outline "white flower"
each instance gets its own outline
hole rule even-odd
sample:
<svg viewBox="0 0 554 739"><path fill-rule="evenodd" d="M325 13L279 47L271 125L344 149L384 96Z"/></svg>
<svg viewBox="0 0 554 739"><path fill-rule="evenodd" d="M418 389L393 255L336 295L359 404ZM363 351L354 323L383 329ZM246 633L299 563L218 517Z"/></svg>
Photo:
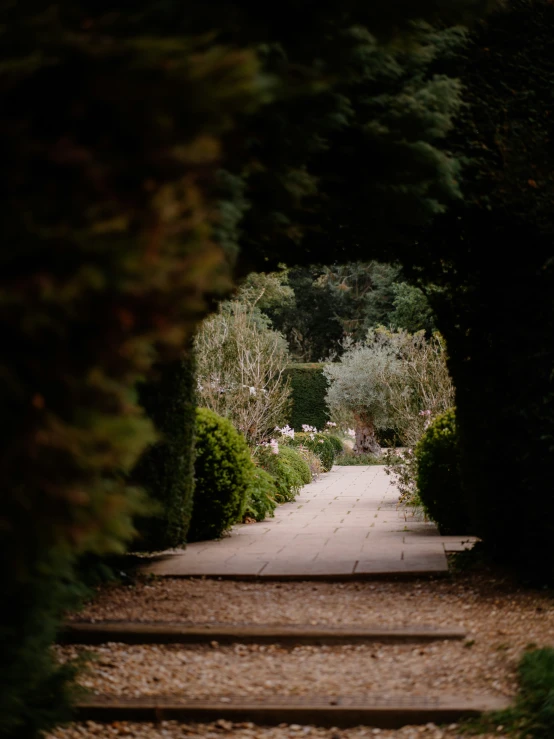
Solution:
<svg viewBox="0 0 554 739"><path fill-rule="evenodd" d="M350 437L355 438L356 434L354 429L350 429L349 427L346 432Z"/></svg>
<svg viewBox="0 0 554 739"><path fill-rule="evenodd" d="M284 436L294 439L295 434L294 429L292 429L288 424L282 428L276 427L275 428L276 431L278 431Z"/></svg>
<svg viewBox="0 0 554 739"><path fill-rule="evenodd" d="M250 385L249 390L251 396L255 396L256 394L256 388Z"/></svg>
<svg viewBox="0 0 554 739"><path fill-rule="evenodd" d="M269 443L269 447L270 446L273 453L277 455L279 453L279 449L277 440L273 439L271 439Z"/></svg>

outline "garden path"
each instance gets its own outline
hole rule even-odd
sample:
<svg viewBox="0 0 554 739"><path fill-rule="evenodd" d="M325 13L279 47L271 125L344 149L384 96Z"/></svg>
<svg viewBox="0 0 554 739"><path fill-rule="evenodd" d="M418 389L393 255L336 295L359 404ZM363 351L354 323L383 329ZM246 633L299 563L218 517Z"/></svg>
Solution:
<svg viewBox="0 0 554 739"><path fill-rule="evenodd" d="M274 517L259 523L237 525L221 540L189 544L185 550L175 550L159 556L145 566L145 571L161 576L256 577L262 579L354 579L393 575L404 576L442 573L447 571L446 551L457 551L471 545L460 537L441 537L434 524L424 520L422 515L398 506L398 491L382 466L335 466L331 471L303 488L295 501L278 507Z"/></svg>

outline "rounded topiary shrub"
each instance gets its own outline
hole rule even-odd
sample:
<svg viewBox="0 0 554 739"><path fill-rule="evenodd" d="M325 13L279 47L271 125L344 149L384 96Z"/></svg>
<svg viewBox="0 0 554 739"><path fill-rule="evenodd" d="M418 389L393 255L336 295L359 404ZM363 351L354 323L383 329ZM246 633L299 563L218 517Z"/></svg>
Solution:
<svg viewBox="0 0 554 739"><path fill-rule="evenodd" d="M467 503L462 489L459 465L460 460L454 409L450 409L435 419L427 429L415 449L416 479L419 496L426 512L437 524L442 535L464 535L472 533Z"/></svg>
<svg viewBox="0 0 554 739"><path fill-rule="evenodd" d="M254 467L246 441L228 420L205 408L199 408L196 412L197 429L196 436L195 487L192 515L188 537L188 542L217 538L233 524L242 518L247 500L247 490Z"/></svg>
<svg viewBox="0 0 554 739"><path fill-rule="evenodd" d="M303 432L295 433L295 439L290 441L294 445L301 445L313 451L320 459L322 463L323 469L326 472L330 471L333 465L336 454L333 444L326 435L319 433L314 434Z"/></svg>

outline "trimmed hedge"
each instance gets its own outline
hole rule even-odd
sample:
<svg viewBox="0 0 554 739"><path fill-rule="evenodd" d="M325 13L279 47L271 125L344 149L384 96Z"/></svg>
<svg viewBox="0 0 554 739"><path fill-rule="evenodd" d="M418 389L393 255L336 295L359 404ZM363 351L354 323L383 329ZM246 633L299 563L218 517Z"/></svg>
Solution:
<svg viewBox="0 0 554 739"><path fill-rule="evenodd" d="M320 429L324 428L330 416L328 407L325 399L329 383L323 373L324 364L320 363L300 364L289 365L283 376L290 378L292 396L292 406L289 425L297 431L301 431L304 423Z"/></svg>
<svg viewBox="0 0 554 739"><path fill-rule="evenodd" d="M138 521L137 526L140 537L134 547L152 551L175 547L183 544L186 540L192 513L194 486L194 449L196 430L194 359L192 353L187 359L174 362L162 367L157 380L143 384L139 389L140 402L154 423L163 440L144 451L133 473L134 480L146 489L150 498L158 503L158 514Z"/></svg>
<svg viewBox="0 0 554 739"><path fill-rule="evenodd" d="M427 513L437 524L442 535L463 535L472 534L467 502L462 488L460 470L460 456L454 409L450 409L435 419L429 426L415 449L415 455L417 471L416 478L419 496Z"/></svg>
<svg viewBox="0 0 554 739"><path fill-rule="evenodd" d="M247 504L247 493L254 469L248 446L243 436L233 426L230 421L205 408L199 408L196 412L196 422L197 428L195 470L195 492L188 541L195 541L218 538L234 523L242 518Z"/></svg>
<svg viewBox="0 0 554 739"><path fill-rule="evenodd" d="M328 436L319 433L313 434L314 438L312 439L310 433L300 432L295 434L295 438L289 442L293 446L301 445L314 452L320 459L322 463L323 469L326 472L330 471L333 465L336 454L334 446Z"/></svg>
<svg viewBox="0 0 554 739"><path fill-rule="evenodd" d="M0 661L0 736L4 739L32 739L43 736L42 730L71 720L74 691L73 681L76 671L75 666L70 664L59 665L50 646L55 642L64 610L78 607L78 597L73 568L59 556L50 555L26 573L26 579L20 582L6 577L2 587L3 608L0 620L0 641L2 645L2 657Z"/></svg>

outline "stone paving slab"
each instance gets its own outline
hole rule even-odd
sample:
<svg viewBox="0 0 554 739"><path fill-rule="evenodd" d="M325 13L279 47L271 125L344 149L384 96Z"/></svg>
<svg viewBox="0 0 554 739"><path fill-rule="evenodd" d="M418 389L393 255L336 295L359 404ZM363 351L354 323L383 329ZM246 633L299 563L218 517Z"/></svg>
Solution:
<svg viewBox="0 0 554 739"><path fill-rule="evenodd" d="M331 579L360 578L369 576L438 574L448 572L445 552L468 541L468 537L441 537L433 523L398 507L398 492L381 466L354 466L350 467L336 467L303 489L295 501L278 507L274 518L258 523L235 526L229 535L218 541L200 542L151 560L142 568L147 572L162 576L183 576L280 578Z"/></svg>

